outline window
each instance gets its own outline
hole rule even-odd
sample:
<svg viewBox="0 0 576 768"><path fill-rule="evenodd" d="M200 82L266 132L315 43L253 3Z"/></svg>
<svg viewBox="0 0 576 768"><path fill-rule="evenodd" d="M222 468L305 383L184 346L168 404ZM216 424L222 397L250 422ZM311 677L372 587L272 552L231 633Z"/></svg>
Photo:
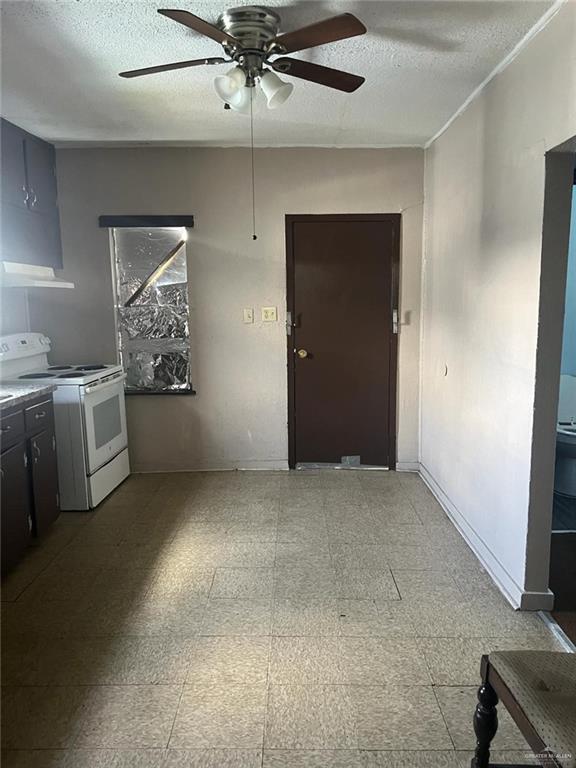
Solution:
<svg viewBox="0 0 576 768"><path fill-rule="evenodd" d="M125 392L151 394L192 393L190 361L189 308L186 249L187 231L181 227L112 227L112 239L115 297L119 349L121 360L127 375Z"/></svg>

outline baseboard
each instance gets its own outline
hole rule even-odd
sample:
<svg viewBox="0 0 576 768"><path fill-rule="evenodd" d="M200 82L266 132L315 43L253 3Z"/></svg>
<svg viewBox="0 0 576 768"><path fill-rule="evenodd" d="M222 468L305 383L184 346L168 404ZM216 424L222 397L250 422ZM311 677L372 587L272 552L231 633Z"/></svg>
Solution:
<svg viewBox="0 0 576 768"><path fill-rule="evenodd" d="M521 599L519 607L521 610L532 611L552 611L554 604L554 593L549 590L545 592L533 592L522 590Z"/></svg>
<svg viewBox="0 0 576 768"><path fill-rule="evenodd" d="M241 471L289 471L289 466L287 461L257 461L255 462L243 462L236 468Z"/></svg>
<svg viewBox="0 0 576 768"><path fill-rule="evenodd" d="M420 475L428 487L488 573L507 600L514 608L528 611L551 610L554 598L553 593L548 590L541 592L530 592L525 590L517 584L485 543L477 534L440 486L425 466L420 463Z"/></svg>
<svg viewBox="0 0 576 768"><path fill-rule="evenodd" d="M396 471L403 472L420 472L420 463L416 461L408 462L400 462L399 460L396 464Z"/></svg>
<svg viewBox="0 0 576 768"><path fill-rule="evenodd" d="M132 469L132 474L177 473L204 472L241 471L253 470L255 471L266 470L271 471L288 470L288 461L274 460L266 461L256 460L254 461L246 461L215 463L209 465L192 467L170 466L171 465L159 467L156 462L153 467L146 464L133 464Z"/></svg>

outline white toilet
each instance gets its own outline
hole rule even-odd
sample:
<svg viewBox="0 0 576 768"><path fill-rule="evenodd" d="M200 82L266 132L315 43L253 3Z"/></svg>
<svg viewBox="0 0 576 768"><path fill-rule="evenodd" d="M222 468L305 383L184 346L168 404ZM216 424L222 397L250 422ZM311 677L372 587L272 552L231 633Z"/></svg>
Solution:
<svg viewBox="0 0 576 768"><path fill-rule="evenodd" d="M559 494L571 497L576 497L576 376L561 374L557 432L554 492Z"/></svg>

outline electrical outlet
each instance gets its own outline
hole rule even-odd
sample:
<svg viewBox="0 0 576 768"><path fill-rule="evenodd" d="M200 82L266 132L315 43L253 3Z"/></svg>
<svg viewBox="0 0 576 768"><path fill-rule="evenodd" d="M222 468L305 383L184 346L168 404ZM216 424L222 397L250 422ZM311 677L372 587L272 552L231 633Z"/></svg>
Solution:
<svg viewBox="0 0 576 768"><path fill-rule="evenodd" d="M246 324L250 324L254 323L254 312L253 308L244 308L243 311L243 322Z"/></svg>
<svg viewBox="0 0 576 768"><path fill-rule="evenodd" d="M263 322L277 322L277 307L262 307L261 312L261 317Z"/></svg>

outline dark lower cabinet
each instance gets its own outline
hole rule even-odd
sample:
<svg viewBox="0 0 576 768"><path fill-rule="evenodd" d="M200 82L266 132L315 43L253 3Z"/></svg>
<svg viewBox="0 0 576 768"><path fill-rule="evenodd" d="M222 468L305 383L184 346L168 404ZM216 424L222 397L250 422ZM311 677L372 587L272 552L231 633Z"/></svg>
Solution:
<svg viewBox="0 0 576 768"><path fill-rule="evenodd" d="M2 451L0 458L1 512L1 537L2 571L6 571L12 568L22 556L30 540L32 524L30 504L28 459L26 442L20 442L10 448Z"/></svg>
<svg viewBox="0 0 576 768"><path fill-rule="evenodd" d="M45 396L33 401L28 401L23 405L4 410L0 416L1 444L0 473L2 510L1 514L2 572L10 570L22 556L32 536L43 536L59 515L58 478L52 397Z"/></svg>
<svg viewBox="0 0 576 768"><path fill-rule="evenodd" d="M35 535L43 535L49 528L59 515L56 449L55 439L53 431L44 431L29 440L29 445L31 464L32 494L34 515L33 520L34 531Z"/></svg>

